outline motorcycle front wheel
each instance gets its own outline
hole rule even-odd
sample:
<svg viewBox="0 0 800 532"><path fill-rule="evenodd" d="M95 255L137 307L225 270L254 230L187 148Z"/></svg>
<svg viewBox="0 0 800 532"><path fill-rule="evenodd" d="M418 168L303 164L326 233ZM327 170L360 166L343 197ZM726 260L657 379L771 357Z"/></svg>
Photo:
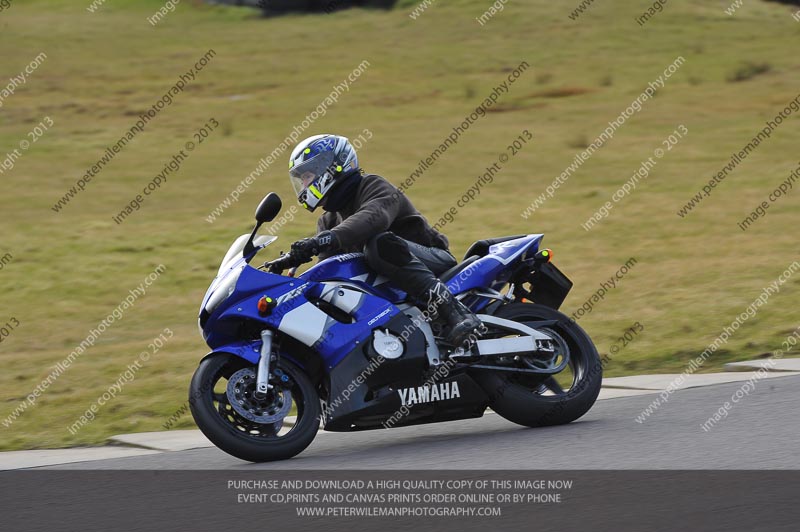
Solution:
<svg viewBox="0 0 800 532"><path fill-rule="evenodd" d="M302 370L288 361L280 360L270 372L270 389L264 398L255 395L256 366L232 354L220 353L208 357L202 361L195 372L190 385L189 401L192 414L196 423L205 436L220 449L233 456L251 462L263 462L288 459L302 452L313 440L319 428L321 411L319 397L312 383ZM292 408L296 409L296 422L290 426L284 420Z"/></svg>

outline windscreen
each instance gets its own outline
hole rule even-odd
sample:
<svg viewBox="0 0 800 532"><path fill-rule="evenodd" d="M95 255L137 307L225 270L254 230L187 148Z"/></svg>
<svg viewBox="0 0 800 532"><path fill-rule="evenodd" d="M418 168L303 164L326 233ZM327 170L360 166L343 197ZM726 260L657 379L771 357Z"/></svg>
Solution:
<svg viewBox="0 0 800 532"><path fill-rule="evenodd" d="M227 252L221 263L217 276L219 276L231 267L234 262L238 260L241 256L250 234L243 234L235 240ZM277 240L278 236L266 235L256 236L254 240L254 246L257 248L266 246Z"/></svg>

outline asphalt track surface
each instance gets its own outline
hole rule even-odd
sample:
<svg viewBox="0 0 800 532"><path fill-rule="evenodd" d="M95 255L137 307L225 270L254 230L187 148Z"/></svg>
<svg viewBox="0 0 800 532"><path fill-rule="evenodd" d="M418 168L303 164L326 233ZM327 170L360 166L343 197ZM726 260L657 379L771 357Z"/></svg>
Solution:
<svg viewBox="0 0 800 532"><path fill-rule="evenodd" d="M320 433L310 447L296 458L281 462L258 464L246 463L213 448L50 466L45 469L210 470L249 471L268 469L315 470L366 469L415 469L596 470L645 470L660 469L683 470L800 469L800 427L796 408L800 401L800 376L788 376L756 382L754 391L734 405L727 417L707 433L700 427L742 387L742 382L677 391L644 424L637 423L634 418L658 395L644 395L598 401L588 414L572 424L556 427L530 429L518 426L494 414L471 420L403 428L352 433Z"/></svg>

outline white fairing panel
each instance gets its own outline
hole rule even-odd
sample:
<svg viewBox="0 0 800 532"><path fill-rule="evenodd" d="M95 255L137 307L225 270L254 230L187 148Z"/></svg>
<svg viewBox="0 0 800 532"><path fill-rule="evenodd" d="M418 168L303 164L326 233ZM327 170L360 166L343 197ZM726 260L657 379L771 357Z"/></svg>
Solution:
<svg viewBox="0 0 800 532"><path fill-rule="evenodd" d="M362 291L349 288L340 284L325 283L325 288L322 293L321 298L348 314L352 314L360 305L364 296Z"/></svg>
<svg viewBox="0 0 800 532"><path fill-rule="evenodd" d="M283 317L278 328L280 331L296 339L309 347L314 345L317 341L323 337L328 320L332 320L328 315L311 303L305 303L286 313Z"/></svg>

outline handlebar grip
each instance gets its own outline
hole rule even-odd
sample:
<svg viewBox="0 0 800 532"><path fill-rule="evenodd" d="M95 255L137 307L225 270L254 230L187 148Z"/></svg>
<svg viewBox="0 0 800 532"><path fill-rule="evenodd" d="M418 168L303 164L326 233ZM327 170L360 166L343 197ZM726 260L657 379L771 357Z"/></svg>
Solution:
<svg viewBox="0 0 800 532"><path fill-rule="evenodd" d="M265 264L265 266L268 266L268 270L272 273L281 273L285 269L291 267L289 263L291 260L291 255L287 254Z"/></svg>
<svg viewBox="0 0 800 532"><path fill-rule="evenodd" d="M284 269L295 268L308 261L299 261L295 258L289 253L288 253L268 263L267 264L271 273L281 273Z"/></svg>

